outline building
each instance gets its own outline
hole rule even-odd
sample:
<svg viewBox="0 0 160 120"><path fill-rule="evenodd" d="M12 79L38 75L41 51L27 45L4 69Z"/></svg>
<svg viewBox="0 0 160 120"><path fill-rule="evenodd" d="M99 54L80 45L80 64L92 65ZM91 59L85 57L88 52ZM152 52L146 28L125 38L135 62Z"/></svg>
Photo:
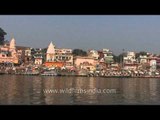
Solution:
<svg viewBox="0 0 160 120"><path fill-rule="evenodd" d="M148 59L147 55L140 55L138 59L139 59L139 63L141 64L145 64L148 63Z"/></svg>
<svg viewBox="0 0 160 120"><path fill-rule="evenodd" d="M111 64L110 69L113 70L120 70L119 64L117 63L113 63L115 64Z"/></svg>
<svg viewBox="0 0 160 120"><path fill-rule="evenodd" d="M73 66L73 60L72 49L61 48L57 48L56 50L55 48L55 61L60 62L64 62L65 63L65 67L70 68L74 67Z"/></svg>
<svg viewBox="0 0 160 120"><path fill-rule="evenodd" d="M108 49L102 49L102 51L104 55L104 59L105 61L108 65L109 66L114 62L113 57L113 53Z"/></svg>
<svg viewBox="0 0 160 120"><path fill-rule="evenodd" d="M13 37L8 45L7 43L2 46L0 46L0 63L9 63L18 64L18 55L16 49L16 43L14 38Z"/></svg>
<svg viewBox="0 0 160 120"><path fill-rule="evenodd" d="M31 55L34 57L32 57L35 65L41 65L43 62L43 56L42 49L40 48L32 48L31 51Z"/></svg>
<svg viewBox="0 0 160 120"><path fill-rule="evenodd" d="M43 59L42 54L38 54L34 55L34 64L39 65L41 65L43 63Z"/></svg>
<svg viewBox="0 0 160 120"><path fill-rule="evenodd" d="M156 70L156 65L157 67L156 63L157 64L156 60L151 60L150 63L150 72L155 72Z"/></svg>
<svg viewBox="0 0 160 120"><path fill-rule="evenodd" d="M136 70L138 67L138 63L136 61L135 56L135 52L127 52L127 55L123 57L123 68L126 70Z"/></svg>
<svg viewBox="0 0 160 120"><path fill-rule="evenodd" d="M98 61L96 60L92 57L85 57L77 56L76 58L75 56L74 63L75 67L79 68L80 69L86 69L91 70L96 69L96 65L98 65Z"/></svg>
<svg viewBox="0 0 160 120"><path fill-rule="evenodd" d="M73 66L73 60L72 49L60 48L56 48L54 44L51 42L48 47L47 50L46 56L46 60L45 65L47 65L51 66L53 63L53 66L60 66L58 67L64 66L68 68L72 68Z"/></svg>
<svg viewBox="0 0 160 120"><path fill-rule="evenodd" d="M22 57L23 59L22 54L23 56L23 50L21 49L17 49L17 50L18 59L20 64L23 62ZM15 47L17 48L17 46Z"/></svg>
<svg viewBox="0 0 160 120"><path fill-rule="evenodd" d="M138 68L138 64L136 63L131 64L133 63L131 63L127 63L129 64L124 64L123 68L125 69L123 70L137 70Z"/></svg>
<svg viewBox="0 0 160 120"><path fill-rule="evenodd" d="M43 64L47 67L56 67L61 68L65 66L64 62L46 62Z"/></svg>
<svg viewBox="0 0 160 120"><path fill-rule="evenodd" d="M102 70L107 69L107 65L104 59L105 58L99 58L98 62L97 69L101 70L104 69Z"/></svg>
<svg viewBox="0 0 160 120"><path fill-rule="evenodd" d="M25 62L26 64L30 64L33 63L31 51L31 48L29 46L26 50L25 48Z"/></svg>
<svg viewBox="0 0 160 120"><path fill-rule="evenodd" d="M126 64L131 64L136 62L135 56L135 52L127 52L127 56L124 56L123 59L123 63Z"/></svg>
<svg viewBox="0 0 160 120"><path fill-rule="evenodd" d="M158 70L160 69L160 56L157 55L150 55L150 56L148 56L148 63L150 65L151 68L151 63L153 62L154 63L155 62L157 71ZM154 62L153 61L154 61Z"/></svg>
<svg viewBox="0 0 160 120"><path fill-rule="evenodd" d="M99 59L99 56L98 51L94 50L89 50L88 52L88 56L91 57L92 57L97 60Z"/></svg>
<svg viewBox="0 0 160 120"><path fill-rule="evenodd" d="M21 46L16 46L18 56L19 62L20 64L24 63L22 64L29 64L33 62L32 58L31 49L33 48Z"/></svg>
<svg viewBox="0 0 160 120"><path fill-rule="evenodd" d="M103 49L100 51L98 51L99 68L102 69L106 69L111 67L111 66L114 62L113 55L112 51L111 51L108 49Z"/></svg>

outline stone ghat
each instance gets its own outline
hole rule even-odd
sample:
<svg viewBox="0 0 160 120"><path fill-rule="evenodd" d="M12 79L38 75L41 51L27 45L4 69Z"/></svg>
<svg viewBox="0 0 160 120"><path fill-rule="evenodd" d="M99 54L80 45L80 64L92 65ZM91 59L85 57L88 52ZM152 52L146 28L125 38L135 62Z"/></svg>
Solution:
<svg viewBox="0 0 160 120"><path fill-rule="evenodd" d="M58 77L59 76L64 77L62 76L66 77L64 76L71 77L69 76L74 77L72 76L79 77L96 77L111 78L160 78L160 74L159 76L148 76L150 75L142 76L137 76L123 75L114 75L116 76L112 75L106 75L100 76L102 75L96 75L84 74L70 73L66 73L64 72L60 73L60 72L56 74L49 74L35 73L13 73L11 74L2 72L1 74L0 72L0 75L5 75L3 74L12 75L19 75L34 76L57 76Z"/></svg>

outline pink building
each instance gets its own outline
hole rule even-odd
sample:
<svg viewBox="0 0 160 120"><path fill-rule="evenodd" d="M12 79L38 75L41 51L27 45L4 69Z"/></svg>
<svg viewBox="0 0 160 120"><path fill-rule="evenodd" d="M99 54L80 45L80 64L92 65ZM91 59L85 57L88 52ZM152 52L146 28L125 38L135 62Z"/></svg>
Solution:
<svg viewBox="0 0 160 120"><path fill-rule="evenodd" d="M75 56L74 64L77 68L86 69L95 69L95 68L98 63L99 62L92 57L83 57L77 56L76 58Z"/></svg>
<svg viewBox="0 0 160 120"><path fill-rule="evenodd" d="M16 46L15 48L16 45L15 40L16 39L12 38L9 44L6 44L2 46L0 46L0 63L13 63L17 64L18 62L18 56L16 50Z"/></svg>

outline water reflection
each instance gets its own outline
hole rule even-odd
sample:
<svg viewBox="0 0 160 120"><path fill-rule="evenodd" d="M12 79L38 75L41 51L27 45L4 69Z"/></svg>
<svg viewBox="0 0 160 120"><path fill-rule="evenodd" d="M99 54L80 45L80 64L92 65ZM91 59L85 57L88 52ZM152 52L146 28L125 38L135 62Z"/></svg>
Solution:
<svg viewBox="0 0 160 120"><path fill-rule="evenodd" d="M156 104L160 102L158 102L159 97L157 88L158 82L160 80L156 79L144 79L137 78L133 79L129 79L131 80L126 79L122 80L125 82L122 82L123 84L122 94L124 98L123 99L123 103L128 104Z"/></svg>
<svg viewBox="0 0 160 120"><path fill-rule="evenodd" d="M29 76L1 75L0 80L0 104L7 104L12 105L10 104L20 105L24 104L28 105L37 104L35 105L45 104L49 105L52 104L54 105L59 104L57 105L65 104L69 105L76 104L85 104L89 105L96 104L106 104L104 105L113 104L160 104L160 90L158 89L160 86L160 80L158 79L146 79L134 78L130 79L114 78L101 78L87 77L89 78L81 77L59 77ZM100 90L107 89L116 89L116 93L101 93L91 92L85 93L81 91L81 93L76 92L66 93L44 93L44 89L54 89L58 90L62 89L64 90L69 89L71 88L75 90L91 90L95 89L97 90L102 89Z"/></svg>
<svg viewBox="0 0 160 120"><path fill-rule="evenodd" d="M94 80L96 79L92 77L85 79L82 77L80 77L75 80L73 85L76 90L74 94L73 92L73 103L78 104L88 104L92 103L94 104L98 103L98 94L94 93L94 91L92 92L93 91L89 92L85 92L88 90L92 90L98 87L95 85L98 85L96 80Z"/></svg>
<svg viewBox="0 0 160 120"><path fill-rule="evenodd" d="M72 81L75 79L71 77L67 78L68 77L43 77L44 86L43 91L44 89L49 90L58 90L58 92L61 90L64 90L72 87ZM71 96L72 94L67 93L44 93L45 99L45 104L70 104L72 103Z"/></svg>
<svg viewBox="0 0 160 120"><path fill-rule="evenodd" d="M158 88L160 87L159 84L160 86L160 80L156 79L157 80L153 79L149 79L150 85L150 95L149 93L150 96L149 97L152 105L153 104L160 104L160 100L159 102L160 98L160 92Z"/></svg>

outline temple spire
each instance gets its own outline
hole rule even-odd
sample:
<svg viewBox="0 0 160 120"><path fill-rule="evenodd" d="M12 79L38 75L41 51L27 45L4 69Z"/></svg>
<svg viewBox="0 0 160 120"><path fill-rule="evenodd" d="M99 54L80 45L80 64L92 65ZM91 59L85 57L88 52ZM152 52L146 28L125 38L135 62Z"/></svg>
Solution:
<svg viewBox="0 0 160 120"><path fill-rule="evenodd" d="M13 36L10 42L10 49L15 49L16 43L14 38Z"/></svg>
<svg viewBox="0 0 160 120"><path fill-rule="evenodd" d="M55 47L52 42L53 41L51 41L48 47L47 52L48 53L53 53L54 55L55 51Z"/></svg>

